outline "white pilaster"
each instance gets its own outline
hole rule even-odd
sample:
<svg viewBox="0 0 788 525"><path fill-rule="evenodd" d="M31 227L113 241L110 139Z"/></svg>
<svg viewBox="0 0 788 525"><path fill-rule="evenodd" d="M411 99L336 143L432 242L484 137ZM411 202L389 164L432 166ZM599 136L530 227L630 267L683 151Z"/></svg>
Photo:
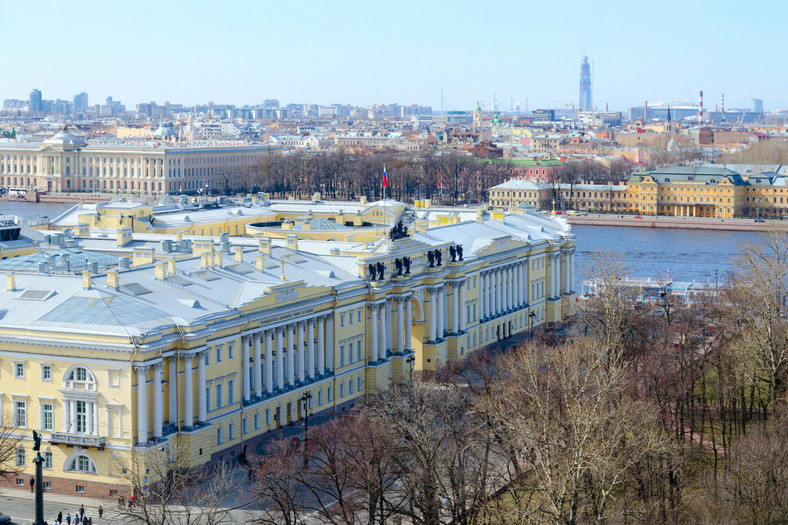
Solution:
<svg viewBox="0 0 788 525"><path fill-rule="evenodd" d="M276 387L280 389L284 389L284 327L276 327L276 350L277 354L276 359Z"/></svg>
<svg viewBox="0 0 788 525"><path fill-rule="evenodd" d="M291 324L286 326L287 334L287 380L289 387L293 388L295 381L295 355L294 348L295 344L294 337L295 324Z"/></svg>
<svg viewBox="0 0 788 525"><path fill-rule="evenodd" d="M459 328L460 322L459 323L461 303L460 298L460 290L462 287L462 283L453 283L452 304L452 312L450 332L452 333L459 334L460 330Z"/></svg>
<svg viewBox="0 0 788 525"><path fill-rule="evenodd" d="M438 297L437 288L431 288L430 291L430 308L429 331L429 337L430 341L435 342L437 341L438 322L437 317L437 307Z"/></svg>
<svg viewBox="0 0 788 525"><path fill-rule="evenodd" d="M379 358L384 360L387 356L386 349L387 334L386 315L386 311L387 307L384 301L380 306L380 326L379 349Z"/></svg>
<svg viewBox="0 0 788 525"><path fill-rule="evenodd" d="M443 339L445 336L445 317L446 319L445 303L446 291L445 286L441 286L438 290L438 334L437 339Z"/></svg>
<svg viewBox="0 0 788 525"><path fill-rule="evenodd" d="M329 314L326 318L326 368L332 371L334 370L334 314Z"/></svg>
<svg viewBox="0 0 788 525"><path fill-rule="evenodd" d="M381 353L383 357L387 357L391 351L393 347L392 339L393 339L392 307L391 301L387 300L384 302L385 316L386 329L385 348L385 352Z"/></svg>

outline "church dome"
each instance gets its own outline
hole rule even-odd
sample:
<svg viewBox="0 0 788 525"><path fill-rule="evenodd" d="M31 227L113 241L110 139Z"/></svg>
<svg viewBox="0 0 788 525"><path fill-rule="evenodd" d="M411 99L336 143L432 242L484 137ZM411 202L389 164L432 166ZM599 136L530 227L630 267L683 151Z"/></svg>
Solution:
<svg viewBox="0 0 788 525"><path fill-rule="evenodd" d="M65 125L62 130L51 137L43 141L42 144L46 146L55 146L65 150L69 150L78 149L87 145L87 141L80 137L68 132Z"/></svg>

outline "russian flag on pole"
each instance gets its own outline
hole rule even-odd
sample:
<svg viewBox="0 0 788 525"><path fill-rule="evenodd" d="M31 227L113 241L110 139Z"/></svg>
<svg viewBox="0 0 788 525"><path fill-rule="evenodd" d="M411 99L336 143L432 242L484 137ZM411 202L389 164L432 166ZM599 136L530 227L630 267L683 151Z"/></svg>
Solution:
<svg viewBox="0 0 788 525"><path fill-rule="evenodd" d="M383 178L383 186L386 187L388 186L388 179L386 169L384 165Z"/></svg>

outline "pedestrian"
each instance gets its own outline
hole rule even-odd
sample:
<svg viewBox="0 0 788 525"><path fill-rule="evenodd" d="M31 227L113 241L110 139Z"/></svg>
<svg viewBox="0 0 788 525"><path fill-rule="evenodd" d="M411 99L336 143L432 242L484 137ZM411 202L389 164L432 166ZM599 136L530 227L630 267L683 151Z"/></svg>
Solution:
<svg viewBox="0 0 788 525"><path fill-rule="evenodd" d="M31 477L29 484L30 484L30 489L31 493L34 492L35 477Z"/></svg>
<svg viewBox="0 0 788 525"><path fill-rule="evenodd" d="M84 516L84 505L80 505L80 511L79 509L80 515L80 517L83 518Z"/></svg>
<svg viewBox="0 0 788 525"><path fill-rule="evenodd" d="M71 525L72 517L71 519L70 513L67 513L66 519L67 525Z"/></svg>
<svg viewBox="0 0 788 525"><path fill-rule="evenodd" d="M98 509L98 514L100 519L102 519L103 515L103 507L100 505Z"/></svg>
<svg viewBox="0 0 788 525"><path fill-rule="evenodd" d="M58 513L57 520L60 524L61 523L63 522L62 511Z"/></svg>

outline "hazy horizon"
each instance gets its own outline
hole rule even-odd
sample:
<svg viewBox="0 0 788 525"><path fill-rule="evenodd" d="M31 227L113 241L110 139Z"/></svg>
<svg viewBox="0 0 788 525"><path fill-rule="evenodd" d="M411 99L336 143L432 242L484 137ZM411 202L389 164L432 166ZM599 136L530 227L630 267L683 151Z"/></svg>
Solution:
<svg viewBox="0 0 788 525"><path fill-rule="evenodd" d="M308 1L290 5L245 1L216 2L173 0L167 2L78 0L70 2L0 2L0 29L4 35L2 99L27 99L32 88L40 89L44 98L72 100L74 94L87 91L92 105L110 96L132 109L139 102L254 105L276 98L281 104L300 103L369 105L391 103L428 105L439 111L442 87L445 110L471 110L480 99L489 110L494 88L499 111L519 102L521 111L537 108L565 109L577 104L580 61L585 53L593 64L593 103L598 109L624 110L631 106L674 100L697 103L699 89L704 91L704 108L712 111L724 92L726 108L751 107L751 97L762 98L767 110L788 107L787 72L769 57L779 49L784 6L769 1L745 11L732 2L661 2L658 8L617 0L600 5L585 2L537 3L508 1L486 6L464 1L450 3L405 1L384 5L355 1L329 3Z"/></svg>

